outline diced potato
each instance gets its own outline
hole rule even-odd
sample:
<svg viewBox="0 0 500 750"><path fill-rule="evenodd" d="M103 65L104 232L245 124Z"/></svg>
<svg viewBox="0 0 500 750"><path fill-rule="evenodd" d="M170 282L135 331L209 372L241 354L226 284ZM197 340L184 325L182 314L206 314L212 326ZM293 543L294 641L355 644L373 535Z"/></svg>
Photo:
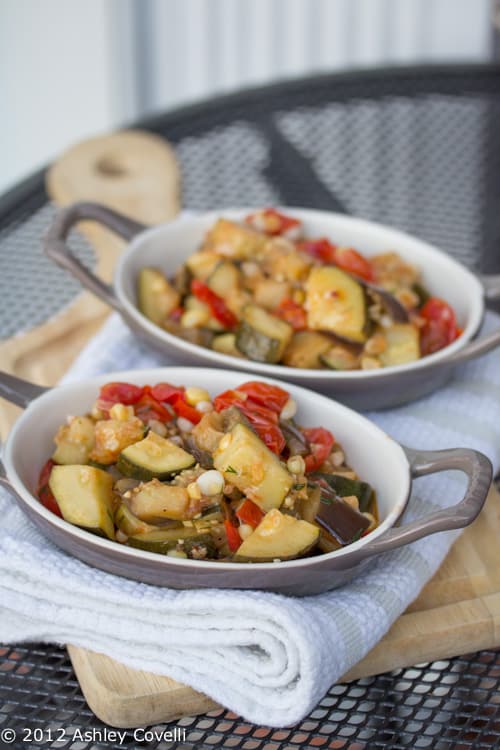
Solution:
<svg viewBox="0 0 500 750"><path fill-rule="evenodd" d="M379 355L379 359L383 366L392 366L399 365L414 361L420 358L420 354L419 331L413 324L395 324L384 330L387 343L387 348Z"/></svg>
<svg viewBox="0 0 500 750"><path fill-rule="evenodd" d="M95 425L95 446L89 456L89 459L98 463L107 465L116 462L122 450L143 438L144 432L144 424L139 418L135 417L127 421L112 419L98 421Z"/></svg>
<svg viewBox="0 0 500 750"><path fill-rule="evenodd" d="M207 280L221 260L221 256L220 254L210 250L203 249L189 256L185 264L194 277L204 282Z"/></svg>
<svg viewBox="0 0 500 750"><path fill-rule="evenodd" d="M188 517L189 497L186 488L161 483L157 478L141 485L138 491L133 491L129 502L132 513L144 521L151 521L164 518L178 520L182 520Z"/></svg>
<svg viewBox="0 0 500 750"><path fill-rule="evenodd" d="M305 279L311 267L311 259L298 251L293 243L281 237L270 239L262 250L261 259L261 264L264 271L278 281L287 280L293 282L301 281Z"/></svg>
<svg viewBox="0 0 500 750"><path fill-rule="evenodd" d="M60 427L55 437L56 449L53 454L52 459L58 464L85 464L88 460L95 443L95 426L93 420L88 417L73 417L68 424Z"/></svg>
<svg viewBox="0 0 500 750"><path fill-rule="evenodd" d="M289 282L285 281L276 281L272 279L263 279L255 286L254 297L255 303L260 306L271 310L275 309L285 298L290 297L291 291L291 286Z"/></svg>
<svg viewBox="0 0 500 750"><path fill-rule="evenodd" d="M261 233L254 230L247 226L244 226L226 219L220 218L206 236L206 240L205 247L210 250L226 257L239 260L251 259L255 257L267 241L267 237Z"/></svg>

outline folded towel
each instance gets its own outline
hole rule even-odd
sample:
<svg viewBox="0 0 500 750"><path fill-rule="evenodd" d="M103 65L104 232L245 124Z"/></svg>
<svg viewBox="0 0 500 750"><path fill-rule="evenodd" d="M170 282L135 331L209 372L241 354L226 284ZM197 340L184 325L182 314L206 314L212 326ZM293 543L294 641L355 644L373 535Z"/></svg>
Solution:
<svg viewBox="0 0 500 750"><path fill-rule="evenodd" d="M298 723L318 702L327 690L374 646L438 568L458 532L443 532L375 559L368 573L339 590L300 599L267 593L231 591L176 591L154 587L119 578L88 566L54 547L32 526L6 492L0 492L0 513L3 520L0 541L0 641L18 643L24 640L69 643L102 652L130 666L170 676L205 693L251 722L279 727ZM460 368L453 381L439 392L407 406L367 415L398 441L417 448L440 448L464 445L481 450L489 456L497 470L500 462L500 351ZM79 380L106 371L174 364L139 344L115 315L78 358L65 380ZM417 480L404 520L408 521L459 500L466 483L450 472ZM498 327L500 318L490 313L485 321L485 332Z"/></svg>

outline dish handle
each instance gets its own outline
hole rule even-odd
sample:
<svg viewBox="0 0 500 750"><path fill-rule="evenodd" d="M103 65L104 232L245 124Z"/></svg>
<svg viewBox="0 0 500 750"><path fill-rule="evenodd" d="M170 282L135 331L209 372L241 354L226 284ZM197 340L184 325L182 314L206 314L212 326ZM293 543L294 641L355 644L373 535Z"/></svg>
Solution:
<svg viewBox="0 0 500 750"><path fill-rule="evenodd" d="M420 451L402 446L410 462L411 474L413 478L448 470L459 470L468 476L468 485L464 496L459 503L401 526L392 528L379 538L368 544L358 551L359 559L391 550L415 541L426 536L442 531L461 528L469 525L476 518L483 506L490 488L493 474L491 462L485 455L472 449L462 448L431 451Z"/></svg>
<svg viewBox="0 0 500 750"><path fill-rule="evenodd" d="M4 371L0 371L0 397L20 407L25 408L34 400L50 389L50 388L32 383Z"/></svg>
<svg viewBox="0 0 500 750"><path fill-rule="evenodd" d="M114 210L99 204L90 202L78 202L60 210L55 217L44 238L44 250L47 256L58 265L72 274L82 285L115 310L122 311L121 305L113 290L112 286L104 282L88 269L74 256L66 242L69 232L76 223L90 220L97 221L129 242L136 235L148 227Z"/></svg>

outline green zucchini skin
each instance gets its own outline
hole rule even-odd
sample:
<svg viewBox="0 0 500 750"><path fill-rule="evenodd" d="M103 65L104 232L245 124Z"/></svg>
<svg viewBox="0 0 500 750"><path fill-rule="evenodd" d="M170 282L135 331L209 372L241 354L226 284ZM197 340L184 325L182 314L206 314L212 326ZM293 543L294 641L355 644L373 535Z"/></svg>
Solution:
<svg viewBox="0 0 500 750"><path fill-rule="evenodd" d="M310 369L319 369L321 366L321 356L332 347L332 339L328 335L313 331L299 331L294 334L291 341L285 351L283 358L283 362L286 366Z"/></svg>
<svg viewBox="0 0 500 750"><path fill-rule="evenodd" d="M53 467L49 480L49 487L55 498L65 521L112 540L116 537L113 514L113 480L110 474L100 469L84 465L61 465Z"/></svg>
<svg viewBox="0 0 500 750"><path fill-rule="evenodd" d="M251 360L269 363L278 363L282 358L285 350L291 339L293 331L292 327L288 324L257 305L249 304L244 308L241 322L236 335L236 347Z"/></svg>
<svg viewBox="0 0 500 750"><path fill-rule="evenodd" d="M240 279L240 273L237 267L230 261L223 260L217 265L212 273L207 280L207 284L215 293L224 298L230 291L238 288Z"/></svg>
<svg viewBox="0 0 500 750"><path fill-rule="evenodd" d="M235 343L238 350L251 360L266 363L275 363L279 361L281 352L281 344L279 340L272 338L255 329L244 320L241 322L236 335Z"/></svg>
<svg viewBox="0 0 500 750"><path fill-rule="evenodd" d="M213 538L210 534L204 533L200 533L193 529L181 528L180 529L162 530L131 536L127 541L128 546L138 549L165 555L172 550L178 549L186 553L186 557L197 558L196 550L206 549L206 554L202 557L211 558L216 557L216 550Z"/></svg>
<svg viewBox="0 0 500 750"><path fill-rule="evenodd" d="M359 356L343 346L336 345L331 347L319 356L320 363L329 369L340 370L342 371L356 369L359 367Z"/></svg>
<svg viewBox="0 0 500 750"><path fill-rule="evenodd" d="M117 469L126 476L146 481L156 478L162 480L168 479L185 469L192 467L196 462L193 456L168 440L157 435L153 432L149 432L146 438L141 441L130 446L121 452L117 462Z"/></svg>
<svg viewBox="0 0 500 750"><path fill-rule="evenodd" d="M160 269L147 267L140 270L137 282L137 293L139 310L150 320L157 325L161 325L168 315L180 302L180 297L178 293L171 285Z"/></svg>

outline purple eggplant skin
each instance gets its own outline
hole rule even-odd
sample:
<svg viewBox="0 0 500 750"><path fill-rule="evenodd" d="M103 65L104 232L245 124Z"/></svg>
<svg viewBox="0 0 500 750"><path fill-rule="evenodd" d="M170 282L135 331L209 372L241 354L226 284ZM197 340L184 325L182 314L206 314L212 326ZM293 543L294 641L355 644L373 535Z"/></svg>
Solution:
<svg viewBox="0 0 500 750"><path fill-rule="evenodd" d="M319 510L316 516L316 522L327 531L343 545L347 545L357 540L370 527L370 520L364 515L347 503L332 490L324 479L318 478L317 483L321 490L321 501Z"/></svg>

